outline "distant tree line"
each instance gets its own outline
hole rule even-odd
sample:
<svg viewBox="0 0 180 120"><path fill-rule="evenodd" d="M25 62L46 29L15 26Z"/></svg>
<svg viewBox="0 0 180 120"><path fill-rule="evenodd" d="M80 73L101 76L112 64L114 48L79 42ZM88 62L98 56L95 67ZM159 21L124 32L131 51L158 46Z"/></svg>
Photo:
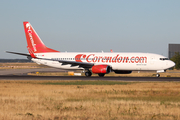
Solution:
<svg viewBox="0 0 180 120"><path fill-rule="evenodd" d="M180 69L180 53L179 52L175 52L175 54L171 59L174 63L175 61L175 65L176 64L174 68L176 69Z"/></svg>
<svg viewBox="0 0 180 120"><path fill-rule="evenodd" d="M10 63L17 62L21 63L32 62L31 60L27 59L0 59L0 63Z"/></svg>

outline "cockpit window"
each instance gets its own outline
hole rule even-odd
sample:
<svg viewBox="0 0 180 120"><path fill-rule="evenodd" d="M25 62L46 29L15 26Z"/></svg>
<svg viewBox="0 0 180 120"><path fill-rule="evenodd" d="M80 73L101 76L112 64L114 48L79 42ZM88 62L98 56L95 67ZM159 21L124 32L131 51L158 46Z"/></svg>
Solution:
<svg viewBox="0 0 180 120"><path fill-rule="evenodd" d="M160 60L168 60L168 58L160 58Z"/></svg>

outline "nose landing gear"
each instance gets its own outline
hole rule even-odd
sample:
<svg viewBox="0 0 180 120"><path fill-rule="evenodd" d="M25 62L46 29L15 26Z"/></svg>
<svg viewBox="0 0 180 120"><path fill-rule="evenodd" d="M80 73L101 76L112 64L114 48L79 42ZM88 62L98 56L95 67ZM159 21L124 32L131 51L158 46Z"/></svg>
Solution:
<svg viewBox="0 0 180 120"><path fill-rule="evenodd" d="M158 73L157 72L156 77L160 77L160 74Z"/></svg>

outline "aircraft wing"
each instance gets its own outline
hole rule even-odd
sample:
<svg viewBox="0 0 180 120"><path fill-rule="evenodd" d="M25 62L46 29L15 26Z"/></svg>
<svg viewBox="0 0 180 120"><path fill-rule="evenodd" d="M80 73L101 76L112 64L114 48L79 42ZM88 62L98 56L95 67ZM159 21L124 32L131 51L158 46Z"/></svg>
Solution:
<svg viewBox="0 0 180 120"><path fill-rule="evenodd" d="M70 67L77 66L84 68L90 68L95 65L92 63L87 63L81 62L71 61L57 60L53 59L39 58L35 58L38 59L46 60L53 61L58 61L58 62L63 64L61 65L68 65L68 64L72 66ZM32 58L30 54L21 53L15 52L5 51L8 53L20 55L26 56Z"/></svg>
<svg viewBox="0 0 180 120"><path fill-rule="evenodd" d="M72 66L70 67L77 66L84 68L90 68L95 65L93 64L95 63L90 63L80 62L72 61L58 60L52 59L40 58L36 58L38 59L47 60L54 61L58 61L58 62L63 64L61 65L68 65L68 64Z"/></svg>

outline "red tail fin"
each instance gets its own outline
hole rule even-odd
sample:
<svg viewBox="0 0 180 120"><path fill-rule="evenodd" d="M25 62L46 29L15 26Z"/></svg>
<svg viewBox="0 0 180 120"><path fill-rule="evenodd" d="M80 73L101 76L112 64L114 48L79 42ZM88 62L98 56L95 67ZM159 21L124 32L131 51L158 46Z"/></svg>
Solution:
<svg viewBox="0 0 180 120"><path fill-rule="evenodd" d="M36 57L34 55L34 53L39 53L54 52L60 52L55 50L54 50L47 47L45 45L41 40L33 28L29 22L23 22L25 33L27 41L27 43L28 47L27 45L28 50L32 57Z"/></svg>

